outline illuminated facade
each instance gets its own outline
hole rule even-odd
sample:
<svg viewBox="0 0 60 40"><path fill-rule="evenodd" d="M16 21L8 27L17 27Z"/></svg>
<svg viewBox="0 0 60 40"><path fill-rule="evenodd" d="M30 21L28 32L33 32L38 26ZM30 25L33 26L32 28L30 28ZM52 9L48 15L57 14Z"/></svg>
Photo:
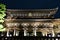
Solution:
<svg viewBox="0 0 60 40"><path fill-rule="evenodd" d="M7 9L7 13L6 11L7 16L4 23L5 23L6 28L7 30L6 31L8 36L12 36L13 33L13 36L48 36L51 37L49 36L54 37L59 33L60 33L59 29L60 31L60 19L56 19L54 18L54 14L57 12L58 8L53 8L55 9ZM12 34L9 34L9 32L12 32ZM58 34L58 36L59 36L59 35Z"/></svg>

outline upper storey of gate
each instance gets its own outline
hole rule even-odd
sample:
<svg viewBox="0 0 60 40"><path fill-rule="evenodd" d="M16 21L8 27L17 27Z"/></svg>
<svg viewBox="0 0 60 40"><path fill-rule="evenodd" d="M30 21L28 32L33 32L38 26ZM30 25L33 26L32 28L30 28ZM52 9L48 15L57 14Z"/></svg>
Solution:
<svg viewBox="0 0 60 40"><path fill-rule="evenodd" d="M7 9L7 15L8 17L6 18L53 18L55 13L57 12L58 8L54 8L52 9Z"/></svg>

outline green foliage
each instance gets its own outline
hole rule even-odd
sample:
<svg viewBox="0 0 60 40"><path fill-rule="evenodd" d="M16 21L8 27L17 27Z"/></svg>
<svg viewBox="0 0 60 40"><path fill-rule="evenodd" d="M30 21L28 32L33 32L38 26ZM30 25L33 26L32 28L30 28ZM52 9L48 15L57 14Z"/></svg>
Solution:
<svg viewBox="0 0 60 40"><path fill-rule="evenodd" d="M6 5L2 4L0 4L0 19L6 16L5 11L6 13Z"/></svg>
<svg viewBox="0 0 60 40"><path fill-rule="evenodd" d="M0 11L0 19L4 18L6 15L4 11Z"/></svg>
<svg viewBox="0 0 60 40"><path fill-rule="evenodd" d="M4 22L4 17L6 16L5 11L6 13L6 5L2 4L0 4L0 23L2 23ZM0 25L0 31L5 31L5 29L3 25L1 24Z"/></svg>
<svg viewBox="0 0 60 40"><path fill-rule="evenodd" d="M6 5L2 4L0 4L0 11L6 11Z"/></svg>

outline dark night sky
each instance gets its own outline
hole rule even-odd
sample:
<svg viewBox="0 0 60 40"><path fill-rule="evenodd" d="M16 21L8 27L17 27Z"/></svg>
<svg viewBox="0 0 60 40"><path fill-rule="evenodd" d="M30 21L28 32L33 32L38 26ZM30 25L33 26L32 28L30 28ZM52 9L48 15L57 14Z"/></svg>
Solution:
<svg viewBox="0 0 60 40"><path fill-rule="evenodd" d="M7 5L7 8L16 9L23 9L21 8L26 9L38 9L45 8L43 9L50 8L54 8L59 7L59 9L57 13L55 14L55 18L56 18L60 17L60 0L0 0L0 3L3 3Z"/></svg>

